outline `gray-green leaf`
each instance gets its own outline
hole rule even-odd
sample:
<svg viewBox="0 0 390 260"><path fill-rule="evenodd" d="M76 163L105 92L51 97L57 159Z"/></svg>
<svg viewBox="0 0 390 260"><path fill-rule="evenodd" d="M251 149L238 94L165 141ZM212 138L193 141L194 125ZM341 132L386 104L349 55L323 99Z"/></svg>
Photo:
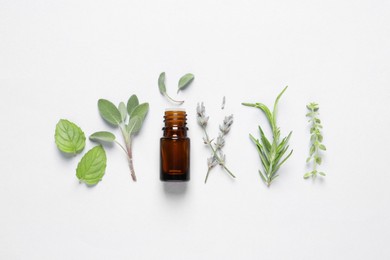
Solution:
<svg viewBox="0 0 390 260"><path fill-rule="evenodd" d="M105 131L100 131L102 132L96 132L89 136L89 138L91 141L102 142L114 142L116 138L115 135L109 132Z"/></svg>
<svg viewBox="0 0 390 260"><path fill-rule="evenodd" d="M96 146L90 150L83 156L78 165L76 171L76 175L79 180L86 183L88 185L93 185L97 184L101 180L105 173L106 165L106 155L105 151L101 145Z"/></svg>
<svg viewBox="0 0 390 260"><path fill-rule="evenodd" d="M126 106L123 102L119 102L121 103L119 104L118 109L121 115L122 122L124 122L125 121L127 116L127 111Z"/></svg>
<svg viewBox="0 0 390 260"><path fill-rule="evenodd" d="M326 149L325 145L321 144L319 146L320 149L325 151Z"/></svg>
<svg viewBox="0 0 390 260"><path fill-rule="evenodd" d="M178 89L177 93L178 92L183 89L187 87L194 79L194 75L190 73L187 74L181 77L178 83Z"/></svg>
<svg viewBox="0 0 390 260"><path fill-rule="evenodd" d="M98 107L100 114L104 120L105 120L109 123L116 126L120 124L122 120L121 114L117 107L111 102L107 100L103 99L99 99L98 102Z"/></svg>
<svg viewBox="0 0 390 260"><path fill-rule="evenodd" d="M84 132L76 124L64 119L60 119L56 126L55 133L55 142L59 150L65 153L74 154L80 153L85 147L85 140L86 140Z"/></svg>
<svg viewBox="0 0 390 260"><path fill-rule="evenodd" d="M132 112L139 104L139 101L136 95L132 95L129 99L127 103L127 111L130 116Z"/></svg>
<svg viewBox="0 0 390 260"><path fill-rule="evenodd" d="M142 121L143 121L149 109L149 104L147 103L143 103L135 107L135 108L132 112L130 116L130 118L131 118L135 116L139 116Z"/></svg>
<svg viewBox="0 0 390 260"><path fill-rule="evenodd" d="M165 72L162 72L159 77L158 80L158 84L160 93L164 95L166 93L165 78Z"/></svg>
<svg viewBox="0 0 390 260"><path fill-rule="evenodd" d="M136 133L141 129L143 121L139 116L135 115L129 121L128 125L126 127L127 132L130 136L131 135Z"/></svg>

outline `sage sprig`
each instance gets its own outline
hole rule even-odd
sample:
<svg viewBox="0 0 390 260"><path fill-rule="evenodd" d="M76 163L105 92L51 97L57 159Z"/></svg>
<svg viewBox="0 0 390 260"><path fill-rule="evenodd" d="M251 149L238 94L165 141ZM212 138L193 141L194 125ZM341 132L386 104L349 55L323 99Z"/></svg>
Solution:
<svg viewBox="0 0 390 260"><path fill-rule="evenodd" d="M322 164L322 160L320 150L324 151L327 149L323 143L322 145L323 137L321 130L322 128L321 121L318 117L319 113L319 104L312 102L306 106L309 111L306 115L309 119L308 121L311 125L310 132L311 136L310 141L311 145L310 149L309 156L306 161L306 163L310 163L312 160L312 171L308 172L304 174L304 178L307 179L310 177L316 178L317 174L325 177L325 173L317 171L317 166Z"/></svg>
<svg viewBox="0 0 390 260"><path fill-rule="evenodd" d="M201 127L204 133L204 137L203 138L204 144L208 146L212 152L211 156L207 160L208 168L207 173L205 179L206 184L208 179L210 172L212 168L219 164L231 177L235 178L235 175L227 168L226 163L226 155L222 151L223 146L224 148L225 142L225 137L230 130L233 123L233 115L227 116L225 118L222 125L218 126L220 131L218 136L216 142L212 143L214 139L210 139L206 129L209 117L205 113L205 108L203 102L197 105L197 122Z"/></svg>
<svg viewBox="0 0 390 260"><path fill-rule="evenodd" d="M122 101L117 108L111 101L103 99L99 99L98 103L98 107L101 117L106 121L112 125L120 128L123 138L125 144L123 145L117 141L115 136L113 133L105 131L96 132L89 137L90 140L102 143L116 143L125 153L127 157L132 179L137 181L133 163L132 141L135 134L139 133L149 109L149 103L144 103L140 104L136 95L132 95L127 102L127 107Z"/></svg>
<svg viewBox="0 0 390 260"><path fill-rule="evenodd" d="M179 101L174 99L170 97L167 93L165 82L165 72L162 72L159 76L158 81L158 85L160 93L165 97L172 103L180 105L184 103L184 101ZM179 91L189 86L189 85L194 79L194 75L190 73L187 73L179 79L177 93L179 93Z"/></svg>
<svg viewBox="0 0 390 260"><path fill-rule="evenodd" d="M269 187L274 180L278 177L277 173L280 168L286 160L290 157L293 152L293 150L290 151L288 155L283 158L286 152L289 148L288 143L292 133L291 131L288 136L280 140L280 129L277 125L276 117L277 113L277 106L280 98L287 88L287 85L283 90L277 97L274 103L273 112L265 105L261 103L242 103L242 105L252 107L259 108L265 115L271 127L272 133L272 143L267 139L261 127L259 125L260 136L260 140L255 138L250 134L250 138L256 146L263 166L263 172L259 169L259 173L262 179L267 185Z"/></svg>

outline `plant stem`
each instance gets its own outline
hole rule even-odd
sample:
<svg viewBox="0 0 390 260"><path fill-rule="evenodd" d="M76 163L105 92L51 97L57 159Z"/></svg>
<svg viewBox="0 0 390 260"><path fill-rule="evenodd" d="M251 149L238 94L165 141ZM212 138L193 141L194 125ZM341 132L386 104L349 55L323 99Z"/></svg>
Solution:
<svg viewBox="0 0 390 260"><path fill-rule="evenodd" d="M220 165L226 170L231 177L236 178L234 174L230 171L222 161L219 156L218 156L216 152L217 152L212 145L209 139L209 137L205 128L206 127L202 127L203 130L206 137L207 142L209 146L213 153L213 157L215 157ZM207 175L209 174L210 168L209 169ZM206 175L206 179L207 181L207 177Z"/></svg>
<svg viewBox="0 0 390 260"><path fill-rule="evenodd" d="M208 178L211 168L212 167L208 167L208 169L205 180L205 183L207 183Z"/></svg>
<svg viewBox="0 0 390 260"><path fill-rule="evenodd" d="M164 94L166 98L170 101L174 103L176 103L180 105L184 103L184 101L179 101L175 100L172 98L165 92Z"/></svg>
<svg viewBox="0 0 390 260"><path fill-rule="evenodd" d="M122 148L125 152L127 156L129 166L132 179L136 182L137 181L133 164L132 148L131 145L132 144L131 140L131 136L127 134L127 132L124 125L120 125L120 127L126 147L126 151L123 146L118 143Z"/></svg>

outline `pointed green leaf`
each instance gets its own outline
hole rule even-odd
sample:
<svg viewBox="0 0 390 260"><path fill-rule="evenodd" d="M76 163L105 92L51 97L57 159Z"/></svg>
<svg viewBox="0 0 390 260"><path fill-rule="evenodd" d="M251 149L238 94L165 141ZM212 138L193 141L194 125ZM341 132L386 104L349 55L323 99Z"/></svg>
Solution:
<svg viewBox="0 0 390 260"><path fill-rule="evenodd" d="M130 135L132 135L136 133L141 129L143 121L138 115L134 115L136 116L131 117L127 126L126 127L127 133Z"/></svg>
<svg viewBox="0 0 390 260"><path fill-rule="evenodd" d="M104 175L106 167L106 155L105 151L101 145L96 146L90 150L83 156L78 165L76 171L76 175L79 180L89 185L95 185L101 180Z"/></svg>
<svg viewBox="0 0 390 260"><path fill-rule="evenodd" d="M320 149L325 151L326 149L325 145L321 144L319 146Z"/></svg>
<svg viewBox="0 0 390 260"><path fill-rule="evenodd" d="M268 152L271 150L271 145L267 138L266 137L261 127L259 125L259 129L262 142L263 143L265 147Z"/></svg>
<svg viewBox="0 0 390 260"><path fill-rule="evenodd" d="M323 172L319 172L318 174L322 176L326 176L327 175Z"/></svg>
<svg viewBox="0 0 390 260"><path fill-rule="evenodd" d="M116 106L111 102L107 100L103 99L99 99L98 103L98 107L100 114L104 120L113 125L118 126L122 121L121 113L120 112Z"/></svg>
<svg viewBox="0 0 390 260"><path fill-rule="evenodd" d="M276 119L277 111L277 107L279 100L288 87L287 85L277 97L274 104L273 113L272 111L273 119L273 124L276 125Z"/></svg>
<svg viewBox="0 0 390 260"><path fill-rule="evenodd" d="M312 177L312 173L310 172L306 173L305 173L303 177L305 178L303 179L308 179L311 175Z"/></svg>
<svg viewBox="0 0 390 260"><path fill-rule="evenodd" d="M119 102L121 103L119 104L118 109L121 115L122 122L124 122L125 121L127 116L127 111L126 106L123 102Z"/></svg>
<svg viewBox="0 0 390 260"><path fill-rule="evenodd" d="M91 141L102 142L114 142L116 138L115 135L109 132L103 131L99 131L101 132L96 132L89 136L89 138Z"/></svg>
<svg viewBox="0 0 390 260"><path fill-rule="evenodd" d="M180 78L178 85L178 89L177 93L178 92L183 89L187 87L194 79L194 75L190 73L189 73L185 75Z"/></svg>
<svg viewBox="0 0 390 260"><path fill-rule="evenodd" d="M160 93L164 95L166 93L165 78L165 72L162 72L159 76L158 80L158 84Z"/></svg>
<svg viewBox="0 0 390 260"><path fill-rule="evenodd" d="M258 169L259 175L260 175L262 180L266 183L267 183L266 179L263 175L263 173L259 170Z"/></svg>
<svg viewBox="0 0 390 260"><path fill-rule="evenodd" d="M315 161L319 166L322 162L322 158L320 157L316 157L315 160Z"/></svg>
<svg viewBox="0 0 390 260"><path fill-rule="evenodd" d="M311 157L314 153L315 151L315 147L313 144L310 148L310 155Z"/></svg>
<svg viewBox="0 0 390 260"><path fill-rule="evenodd" d="M143 103L135 107L130 116L130 118L135 117L133 116L138 116L143 121L147 114L149 109L149 104L147 103Z"/></svg>
<svg viewBox="0 0 390 260"><path fill-rule="evenodd" d="M131 114L135 108L139 105L139 103L138 99L136 95L132 95L129 99L127 103L127 109L128 115L132 115Z"/></svg>
<svg viewBox="0 0 390 260"><path fill-rule="evenodd" d="M85 147L85 140L86 140L84 132L75 124L65 119L60 119L56 126L55 133L55 142L59 150L65 153L74 154L80 153Z"/></svg>

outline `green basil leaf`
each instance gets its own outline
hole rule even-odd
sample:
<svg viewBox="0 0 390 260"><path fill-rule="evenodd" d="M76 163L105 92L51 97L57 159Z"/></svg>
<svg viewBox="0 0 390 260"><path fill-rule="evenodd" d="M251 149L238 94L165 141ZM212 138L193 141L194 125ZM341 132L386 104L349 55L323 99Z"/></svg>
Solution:
<svg viewBox="0 0 390 260"><path fill-rule="evenodd" d="M76 124L64 119L60 119L56 126L55 133L55 142L59 150L65 153L74 154L80 153L85 147L85 140L86 140L84 132Z"/></svg>
<svg viewBox="0 0 390 260"><path fill-rule="evenodd" d="M76 171L76 175L79 180L86 183L88 185L94 185L101 181L105 173L106 165L106 155L105 151L101 145L96 146L90 150L83 156L78 165Z"/></svg>
<svg viewBox="0 0 390 260"><path fill-rule="evenodd" d="M127 103L127 111L130 116L132 112L139 104L139 103L138 99L136 95L132 95L129 99Z"/></svg>
<svg viewBox="0 0 390 260"><path fill-rule="evenodd" d="M159 77L158 80L158 84L160 93L164 95L166 93L165 78L165 72L162 72Z"/></svg>
<svg viewBox="0 0 390 260"><path fill-rule="evenodd" d="M141 129L143 121L139 116L135 115L129 121L128 126L127 124L126 129L129 135L135 134L136 133Z"/></svg>
<svg viewBox="0 0 390 260"><path fill-rule="evenodd" d="M98 107L100 114L104 120L105 120L109 123L116 126L120 124L122 120L121 114L117 107L111 102L107 100L103 99L99 99L98 102Z"/></svg>
<svg viewBox="0 0 390 260"><path fill-rule="evenodd" d="M122 122L124 122L126 120L127 114L127 110L126 105L122 102L121 101L118 107L118 109L121 115Z"/></svg>
<svg viewBox="0 0 390 260"><path fill-rule="evenodd" d="M194 75L190 73L189 73L185 75L180 78L178 85L178 89L177 93L178 92L183 89L187 87L194 79Z"/></svg>
<svg viewBox="0 0 390 260"><path fill-rule="evenodd" d="M109 132L103 131L99 132L96 132L89 136L89 138L91 141L104 142L114 142L116 138L115 135Z"/></svg>

